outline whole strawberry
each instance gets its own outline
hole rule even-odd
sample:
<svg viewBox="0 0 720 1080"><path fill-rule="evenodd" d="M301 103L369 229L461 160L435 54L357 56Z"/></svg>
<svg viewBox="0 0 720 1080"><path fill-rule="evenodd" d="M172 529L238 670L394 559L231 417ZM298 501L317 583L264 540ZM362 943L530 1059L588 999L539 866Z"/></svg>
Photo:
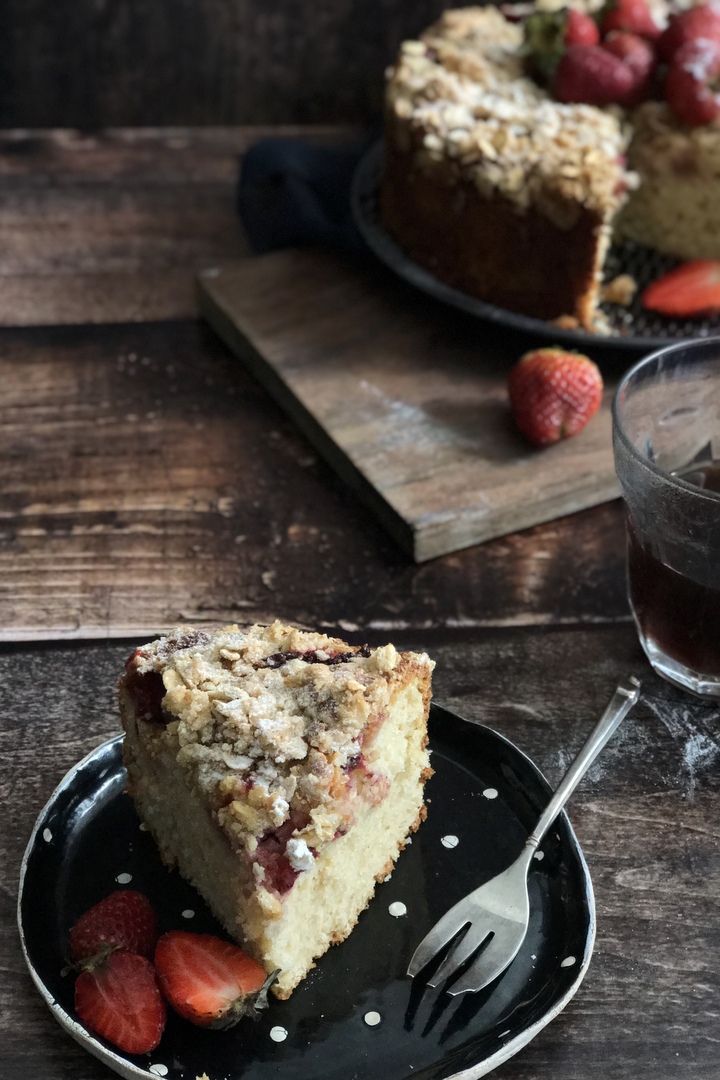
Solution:
<svg viewBox="0 0 720 1080"><path fill-rule="evenodd" d="M572 8L567 8L564 32L564 43L566 47L573 45L587 45L591 46L599 44L600 34L596 21L588 14Z"/></svg>
<svg viewBox="0 0 720 1080"><path fill-rule="evenodd" d="M598 26L591 16L572 9L563 9L552 12L535 11L523 21L524 40L522 50L529 73L544 83L549 81L566 49L574 45L597 45L600 39Z"/></svg>
<svg viewBox="0 0 720 1080"><path fill-rule="evenodd" d="M101 964L84 971L78 976L75 986L75 1009L82 1022L91 1030L124 1052L135 1054L144 1054L155 1049L159 1043L166 1023L166 1008L158 987L153 966L147 958L121 950L110 953Z"/></svg>
<svg viewBox="0 0 720 1080"><path fill-rule="evenodd" d="M611 31L603 41L602 47L623 61L631 70L634 81L633 90L624 103L630 106L638 104L650 95L657 63L655 51L646 39L625 31Z"/></svg>
<svg viewBox="0 0 720 1080"><path fill-rule="evenodd" d="M200 1026L219 1028L230 1027L246 1015L252 1015L266 1006L266 992L275 975L269 977L261 966L236 945L207 934L196 934L183 931L172 931L159 938L155 954L155 968L160 986L170 1005L183 1017Z"/></svg>
<svg viewBox="0 0 720 1080"><path fill-rule="evenodd" d="M626 31L655 41L661 34L661 30L655 21L645 0L610 0L600 12L600 30L603 38L612 31Z"/></svg>
<svg viewBox="0 0 720 1080"><path fill-rule="evenodd" d="M588 357L553 347L533 350L523 355L510 374L508 384L510 403L515 422L523 435L536 446L546 446L577 434L599 409L602 400L603 382L599 369Z"/></svg>
<svg viewBox="0 0 720 1080"><path fill-rule="evenodd" d="M702 39L720 41L720 9L709 4L702 4L671 16L666 27L657 43L658 52L661 59L669 63L680 48L689 42Z"/></svg>
<svg viewBox="0 0 720 1080"><path fill-rule="evenodd" d="M118 890L105 898L84 913L69 932L69 951L71 959L75 963L122 948L129 952L152 958L157 937L157 918L150 902L144 894L134 890Z"/></svg>
<svg viewBox="0 0 720 1080"><path fill-rule="evenodd" d="M665 94L669 108L680 121L692 127L708 124L720 117L720 41L703 39L696 41L689 41L676 52L671 62L666 79Z"/></svg>
<svg viewBox="0 0 720 1080"><path fill-rule="evenodd" d="M599 106L614 104L623 105L631 101L635 88L635 79L631 70L621 59L599 46L574 45L568 49L558 63L552 82L552 91L557 100L564 103L582 103Z"/></svg>

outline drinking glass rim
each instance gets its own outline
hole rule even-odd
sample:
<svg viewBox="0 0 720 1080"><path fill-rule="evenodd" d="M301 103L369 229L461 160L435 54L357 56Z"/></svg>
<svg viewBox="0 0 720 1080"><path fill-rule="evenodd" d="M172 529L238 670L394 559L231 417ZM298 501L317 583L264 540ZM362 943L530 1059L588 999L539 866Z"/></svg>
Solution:
<svg viewBox="0 0 720 1080"><path fill-rule="evenodd" d="M668 353L673 353L683 349L715 344L720 352L720 336L679 341L656 351L642 358L626 371L616 389L611 408L613 434L618 436L624 447L640 465L659 478L682 490L720 504L720 493L703 489L662 468L639 453L633 442L629 439L620 421L618 405L622 390L634 375L644 366Z"/></svg>

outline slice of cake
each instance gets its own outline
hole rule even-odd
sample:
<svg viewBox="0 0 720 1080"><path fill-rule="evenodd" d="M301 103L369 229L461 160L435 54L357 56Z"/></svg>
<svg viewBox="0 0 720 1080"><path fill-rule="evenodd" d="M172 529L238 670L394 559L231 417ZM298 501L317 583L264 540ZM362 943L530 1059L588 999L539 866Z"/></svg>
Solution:
<svg viewBox="0 0 720 1080"><path fill-rule="evenodd" d="M423 786L430 773L426 744L432 663L425 654L398 653L392 645L371 649L277 623L243 630L233 625L213 632L182 627L134 652L119 685L129 791L163 858L197 888L221 923L269 971L281 969L274 993L285 999L330 945L345 940L374 893L375 883L388 875L409 834L424 818Z"/></svg>
<svg viewBox="0 0 720 1080"><path fill-rule="evenodd" d="M471 7L446 12L419 40L405 42L387 80L385 132L385 169L380 191L380 215L385 226L414 260L454 287L496 305L547 320L569 315L587 329L593 328L604 260L611 238L612 224L635 178L624 167L629 133L616 112L587 105L561 104L525 74L522 25L507 20L495 7Z"/></svg>

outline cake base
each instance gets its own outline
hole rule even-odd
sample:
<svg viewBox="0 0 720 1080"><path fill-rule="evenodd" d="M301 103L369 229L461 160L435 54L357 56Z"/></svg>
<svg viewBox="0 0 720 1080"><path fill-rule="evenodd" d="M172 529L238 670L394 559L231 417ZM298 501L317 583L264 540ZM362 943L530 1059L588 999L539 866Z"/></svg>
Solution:
<svg viewBox="0 0 720 1080"><path fill-rule="evenodd" d="M546 320L572 316L586 329L592 329L603 263L611 234L597 213L574 202L554 206L555 221L531 207L524 211L502 195L481 196L473 183L456 177L450 164L441 163L418 170L414 151L402 152L391 141L387 142L385 170L380 189L380 219L408 256L447 284L497 307ZM565 228L555 222L565 219Z"/></svg>

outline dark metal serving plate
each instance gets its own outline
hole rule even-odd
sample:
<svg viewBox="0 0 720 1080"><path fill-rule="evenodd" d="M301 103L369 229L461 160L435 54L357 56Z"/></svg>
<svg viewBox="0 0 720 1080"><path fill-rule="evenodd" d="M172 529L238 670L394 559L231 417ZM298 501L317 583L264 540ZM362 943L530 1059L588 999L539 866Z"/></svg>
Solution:
<svg viewBox="0 0 720 1080"><path fill-rule="evenodd" d="M26 959L34 981L60 1024L89 1051L124 1077L168 1076L174 1080L192 1080L203 1074L235 1080L379 1080L475 1080L517 1052L562 1010L579 987L590 960L595 931L593 894L587 866L564 813L541 846L542 858L534 861L530 876L531 919L528 935L518 956L500 978L480 994L455 997L414 984L404 973L415 946L448 906L514 859L548 799L550 788L533 763L505 738L433 704L429 723L434 776L427 785L428 817L344 944L331 948L287 1002L274 1001L256 1024L248 1020L224 1033L197 1028L172 1013L157 1051L141 1057L121 1053L88 1032L74 1017L72 975L65 975L67 930L83 911L117 887L130 886L146 893L157 909L161 932L176 928L224 934L197 894L178 874L163 868L153 841L141 827L125 788L120 737L98 747L65 777L40 815L25 854L17 916ZM401 900L408 913L394 918L388 907ZM287 1031L284 1041L274 1042L273 1028ZM370 1027L366 1014L379 1013L380 1022Z"/></svg>
<svg viewBox="0 0 720 1080"><path fill-rule="evenodd" d="M376 256L403 279L437 299L484 319L518 330L580 347L601 346L637 351L663 347L677 341L720 334L720 314L686 320L669 319L643 309L638 298L646 285L677 265L677 260L628 240L611 247L605 265L605 280L610 281L620 274L630 274L639 286L630 307L607 304L601 306L611 329L611 334L592 334L580 329L562 329L540 319L507 310L479 300L441 281L409 257L380 222L378 193L383 164L383 144L379 142L371 147L361 160L355 173L352 190L352 205L356 223L365 240Z"/></svg>

